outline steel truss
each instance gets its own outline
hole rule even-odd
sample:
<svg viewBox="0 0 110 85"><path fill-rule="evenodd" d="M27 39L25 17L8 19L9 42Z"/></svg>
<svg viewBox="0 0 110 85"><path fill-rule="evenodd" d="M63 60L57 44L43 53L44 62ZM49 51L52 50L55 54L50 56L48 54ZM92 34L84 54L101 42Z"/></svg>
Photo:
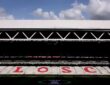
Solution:
<svg viewBox="0 0 110 85"><path fill-rule="evenodd" d="M1 30L0 33L0 41L110 41L110 30L91 30L93 29L87 30L83 30L77 29L79 30L75 29L77 30L73 29L69 30L68 29L64 30L66 29L58 30L59 29L55 30L50 30L46 29L48 30L44 29L46 30L17 30L19 31L15 30L5 30L7 31Z"/></svg>

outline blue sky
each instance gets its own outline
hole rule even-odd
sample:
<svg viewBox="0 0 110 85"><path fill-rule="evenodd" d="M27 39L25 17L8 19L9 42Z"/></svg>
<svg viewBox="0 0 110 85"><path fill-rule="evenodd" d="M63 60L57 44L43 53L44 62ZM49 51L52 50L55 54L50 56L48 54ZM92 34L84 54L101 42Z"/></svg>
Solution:
<svg viewBox="0 0 110 85"><path fill-rule="evenodd" d="M14 16L16 20L17 19L43 19L41 18L42 16L39 17L38 15L34 16L33 13L33 11L38 10L36 9L40 8L44 11L47 12L51 11L55 13L56 16L57 14L58 18L60 13L62 10L67 10L72 8L72 4L76 2L76 0L0 0L0 8L2 8L6 11L7 15L9 14ZM81 3L85 5L85 6L88 5L89 1L90 0L77 0L79 4L80 3ZM85 12L84 14L83 12L84 17L87 17L88 15L89 14Z"/></svg>
<svg viewBox="0 0 110 85"><path fill-rule="evenodd" d="M70 8L71 4L75 2L75 0L0 0L0 7L3 7L8 13L12 14L18 19L23 19L21 18L28 19L36 19L36 17L34 16L32 16L32 11L38 8L41 8L47 11L53 10L56 14L57 13L61 10ZM78 0L78 2L82 2L86 4L87 4L88 0Z"/></svg>

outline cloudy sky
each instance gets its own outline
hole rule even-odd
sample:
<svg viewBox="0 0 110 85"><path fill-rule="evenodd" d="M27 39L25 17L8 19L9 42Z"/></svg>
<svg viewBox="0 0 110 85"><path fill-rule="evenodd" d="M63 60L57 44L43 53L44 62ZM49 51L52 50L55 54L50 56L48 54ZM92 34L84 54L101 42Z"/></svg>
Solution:
<svg viewBox="0 0 110 85"><path fill-rule="evenodd" d="M23 20L40 20L38 19L43 20L110 20L110 0L0 0L0 20L8 19Z"/></svg>

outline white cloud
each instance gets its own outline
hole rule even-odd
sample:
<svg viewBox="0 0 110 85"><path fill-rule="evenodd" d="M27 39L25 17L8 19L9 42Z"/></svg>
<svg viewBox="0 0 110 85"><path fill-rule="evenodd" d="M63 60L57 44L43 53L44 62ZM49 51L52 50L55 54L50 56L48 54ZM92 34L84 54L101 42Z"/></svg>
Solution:
<svg viewBox="0 0 110 85"><path fill-rule="evenodd" d="M77 2L73 4L72 3L72 7L68 9L64 10L61 10L58 14L57 16L53 11L47 12L42 10L44 9L39 8L34 11L33 13L35 16L39 16L43 18L44 19L84 19L84 17L82 13L84 10L85 12L86 6L83 4L78 4Z"/></svg>
<svg viewBox="0 0 110 85"><path fill-rule="evenodd" d="M88 12L90 15L92 19L96 19L105 20L110 20L110 0L90 0L89 4L88 5Z"/></svg>
<svg viewBox="0 0 110 85"><path fill-rule="evenodd" d="M14 18L14 16L10 14L7 14L6 10L4 8L0 8L0 20L13 20Z"/></svg>
<svg viewBox="0 0 110 85"><path fill-rule="evenodd" d="M89 17L89 19L93 19L104 20L110 20L110 0L89 0L89 3L86 5L82 4L84 3L79 3L77 2L73 3L71 8L63 10L62 10L57 14L56 15L53 11L47 12L49 11L44 11L43 9L39 8L37 9L33 12L35 16L39 16L43 19L73 19L77 20L82 19L87 19L87 16L86 15L90 16Z"/></svg>
<svg viewBox="0 0 110 85"><path fill-rule="evenodd" d="M39 16L45 19L58 19L58 18L55 14L55 13L51 11L49 12L43 11L43 9L39 8L37 9L33 12L35 16Z"/></svg>
<svg viewBox="0 0 110 85"><path fill-rule="evenodd" d="M83 12L86 10L86 6L83 4L74 3L72 7L72 8L65 10L61 11L59 14L59 18L62 19L77 19L75 20L80 19L85 19L84 14L83 16Z"/></svg>

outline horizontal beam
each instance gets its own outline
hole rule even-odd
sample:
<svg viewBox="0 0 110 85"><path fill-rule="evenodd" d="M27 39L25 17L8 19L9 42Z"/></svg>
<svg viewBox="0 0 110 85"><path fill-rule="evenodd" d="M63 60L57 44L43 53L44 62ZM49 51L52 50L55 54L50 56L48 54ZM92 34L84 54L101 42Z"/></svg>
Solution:
<svg viewBox="0 0 110 85"><path fill-rule="evenodd" d="M60 41L71 42L69 41L74 42L110 42L110 39L0 39L0 41L7 41L5 42L12 41L22 41L26 42L31 41L36 41L34 42L39 41L37 42L42 41L48 41L46 42L50 41L55 42L56 41Z"/></svg>
<svg viewBox="0 0 110 85"><path fill-rule="evenodd" d="M0 28L5 28L3 29L7 28L11 29L10 28L16 29L15 28L21 29L30 28L28 29L32 28L34 29L38 28L43 29L41 28L56 29L62 28L61 29L67 28L76 29L74 28L81 29L79 28L86 29L90 29L88 28L97 29L110 29L110 21L105 21L101 20L103 21L99 20L4 20L0 21Z"/></svg>

